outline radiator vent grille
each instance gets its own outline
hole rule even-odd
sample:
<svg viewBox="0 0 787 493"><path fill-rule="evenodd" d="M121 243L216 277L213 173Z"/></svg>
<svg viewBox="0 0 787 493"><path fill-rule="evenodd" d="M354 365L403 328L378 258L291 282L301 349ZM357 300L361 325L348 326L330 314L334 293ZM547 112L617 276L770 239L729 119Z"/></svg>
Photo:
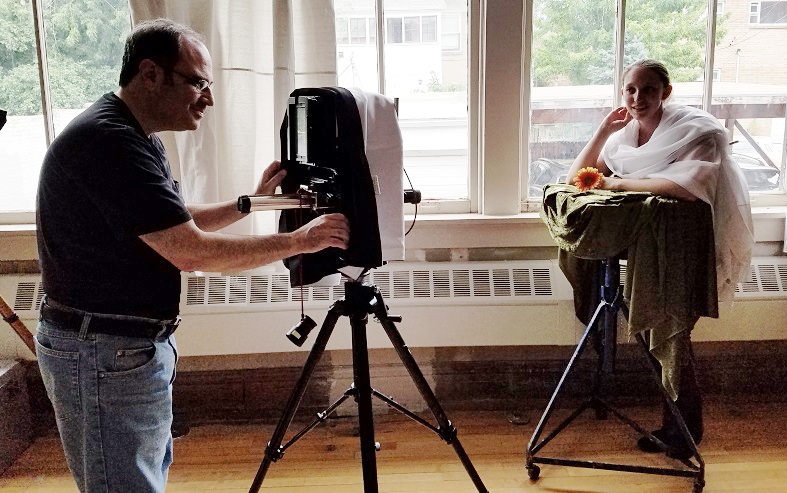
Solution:
<svg viewBox="0 0 787 493"><path fill-rule="evenodd" d="M566 290L565 280L555 283L563 277L555 261L516 261L511 262L441 263L391 264L372 271L369 281L376 285L385 300L396 300L396 305L443 304L486 304L519 303L529 300L571 299L571 292ZM294 304L309 303L325 306L344 297L344 285L290 288L288 272L246 276L184 276L182 308L185 312L195 309L202 311L214 308L258 310L291 308ZM787 298L787 257L762 257L753 259L750 280L736 286L736 298ZM18 312L38 312L44 294L39 276L0 276L5 292L16 293L11 306ZM627 266L623 263L620 270L621 282L625 279Z"/></svg>
<svg viewBox="0 0 787 493"><path fill-rule="evenodd" d="M415 264L410 268L391 268L387 266L370 272L369 281L377 286L384 299L416 303L428 303L432 300L468 299L483 303L520 298L546 298L555 297L552 282L552 263L548 261L537 261L533 267L518 267L502 268L499 263L475 264L471 267L446 267L442 264L435 268L422 268L423 264ZM290 287L287 273L242 277L224 276L188 277L185 287L187 291L184 297L187 306L222 304L227 305L265 303L278 304L319 302L323 304L341 299L344 295L343 285L334 286Z"/></svg>
<svg viewBox="0 0 787 493"><path fill-rule="evenodd" d="M44 294L40 279L34 280L19 281L16 288L16 296L13 305L13 309L16 311L35 310L36 311L40 308L40 304Z"/></svg>
<svg viewBox="0 0 787 493"><path fill-rule="evenodd" d="M787 263L771 263L755 263L751 265L750 272L750 280L743 283L738 283L735 292L739 294L750 294L787 293Z"/></svg>

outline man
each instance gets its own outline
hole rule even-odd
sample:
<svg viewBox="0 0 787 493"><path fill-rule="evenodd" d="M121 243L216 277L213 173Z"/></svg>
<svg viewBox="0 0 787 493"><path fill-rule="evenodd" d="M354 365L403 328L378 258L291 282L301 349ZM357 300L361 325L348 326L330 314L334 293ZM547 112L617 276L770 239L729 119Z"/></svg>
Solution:
<svg viewBox="0 0 787 493"><path fill-rule="evenodd" d="M233 201L207 205L185 205L171 176L164 149L154 132L196 130L208 106L213 106L211 57L198 34L183 26L162 19L138 25L126 40L119 90L105 95L79 116L51 144L42 166L37 201L38 245L45 293L37 334L39 367L54 409L68 464L81 492L163 492L172 455L172 384L177 356L172 334L177 325L181 271L241 270L330 247L346 248L349 236L346 218L338 214L323 215L294 232L267 236L234 236L214 232L242 218ZM254 193L271 194L285 175L275 162L264 173Z"/></svg>

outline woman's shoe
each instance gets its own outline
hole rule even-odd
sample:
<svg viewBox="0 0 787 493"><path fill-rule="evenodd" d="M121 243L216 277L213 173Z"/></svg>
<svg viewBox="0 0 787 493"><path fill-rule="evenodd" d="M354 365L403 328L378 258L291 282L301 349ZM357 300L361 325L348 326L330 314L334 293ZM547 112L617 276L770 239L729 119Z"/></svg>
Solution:
<svg viewBox="0 0 787 493"><path fill-rule="evenodd" d="M685 440L681 434L662 429L653 430L651 434L666 445L666 451L648 437L644 436L637 441L637 445L640 450L647 453L652 453L665 452L668 457L681 460L685 460L693 456L693 450ZM695 442L698 446L701 437Z"/></svg>
<svg viewBox="0 0 787 493"><path fill-rule="evenodd" d="M660 447L657 443L653 441L647 436L642 436L637 442L637 447L642 451L648 453L653 453L664 452L664 449ZM651 434L656 438L663 442L669 449L668 435L667 430L659 429L653 431Z"/></svg>

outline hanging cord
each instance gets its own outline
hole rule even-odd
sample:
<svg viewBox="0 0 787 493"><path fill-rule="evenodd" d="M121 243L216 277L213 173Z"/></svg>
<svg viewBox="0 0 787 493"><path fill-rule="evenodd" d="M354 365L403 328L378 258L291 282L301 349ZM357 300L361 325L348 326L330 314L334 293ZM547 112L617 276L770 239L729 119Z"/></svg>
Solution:
<svg viewBox="0 0 787 493"><path fill-rule="evenodd" d="M418 210L418 203L414 204L415 210L413 218L413 221L409 228L405 233L405 236L410 233L410 232L413 228L416 222ZM414 189L413 184L406 170L406 169L403 168L403 170L407 179L411 189Z"/></svg>

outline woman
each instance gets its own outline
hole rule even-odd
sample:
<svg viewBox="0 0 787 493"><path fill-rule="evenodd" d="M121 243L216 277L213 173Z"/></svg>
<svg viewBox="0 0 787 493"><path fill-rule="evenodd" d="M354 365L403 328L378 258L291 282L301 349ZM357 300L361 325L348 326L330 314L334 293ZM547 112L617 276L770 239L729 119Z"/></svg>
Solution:
<svg viewBox="0 0 787 493"><path fill-rule="evenodd" d="M577 157L568 173L568 184L572 183L581 168L594 167L604 175L599 188L616 191L648 192L659 196L688 201L700 200L710 205L715 243L716 275L719 300L731 299L736 283L745 280L748 274L753 240L750 206L746 183L741 172L731 157L726 130L715 117L699 109L677 104L665 104L672 92L667 68L658 61L646 59L635 62L624 70L622 92L623 106L612 111L604 119L592 138ZM682 336L689 347L687 356L681 364L676 403L696 443L702 439L702 402L695 376L693 358L687 333ZM662 426L652 434L668 445L668 455L680 457L692 455L666 405ZM643 451L656 452L661 450L644 436L637 444ZM651 339L651 351L655 345Z"/></svg>

